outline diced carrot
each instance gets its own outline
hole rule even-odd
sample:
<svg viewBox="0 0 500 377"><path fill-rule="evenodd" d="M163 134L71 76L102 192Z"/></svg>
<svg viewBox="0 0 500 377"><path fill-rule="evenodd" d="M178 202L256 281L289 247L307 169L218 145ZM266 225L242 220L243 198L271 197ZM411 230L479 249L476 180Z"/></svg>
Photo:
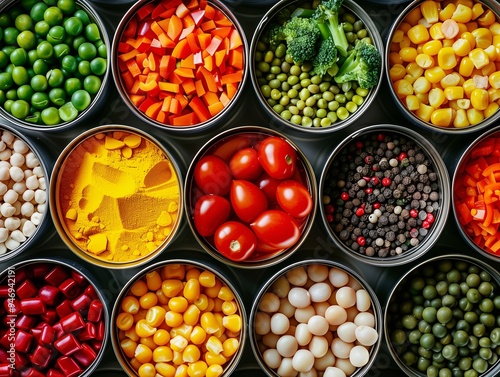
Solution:
<svg viewBox="0 0 500 377"><path fill-rule="evenodd" d="M242 71L237 71L237 72L224 75L221 79L221 83L224 85L231 83L238 83L242 81L242 75L243 75Z"/></svg>
<svg viewBox="0 0 500 377"><path fill-rule="evenodd" d="M183 59L182 59L180 63L180 67L194 69L196 68L196 66L194 62L194 55L192 54Z"/></svg>
<svg viewBox="0 0 500 377"><path fill-rule="evenodd" d="M223 39L229 37L230 33L232 32L232 28L230 27L217 27L211 31L211 35L213 36L217 35Z"/></svg>
<svg viewBox="0 0 500 377"><path fill-rule="evenodd" d="M206 92L203 98L204 103L208 106L216 102L219 102L219 96L214 92Z"/></svg>
<svg viewBox="0 0 500 377"><path fill-rule="evenodd" d="M183 39L178 42L175 47L172 51L171 55L175 58L179 59L183 59L190 55L192 53L189 45L186 39Z"/></svg>
<svg viewBox="0 0 500 377"><path fill-rule="evenodd" d="M161 19L169 19L175 12L176 8L175 7L173 8L166 8L166 10L160 14L158 18Z"/></svg>
<svg viewBox="0 0 500 377"><path fill-rule="evenodd" d="M194 78L195 76L193 70L189 68L179 67L174 70L174 74L175 73L180 76L186 78Z"/></svg>
<svg viewBox="0 0 500 377"><path fill-rule="evenodd" d="M136 13L140 21L141 20L142 20L148 16L152 13L155 7L156 6L152 3L148 3L138 9Z"/></svg>
<svg viewBox="0 0 500 377"><path fill-rule="evenodd" d="M201 122L205 122L207 120L211 117L210 113L205 105L201 100L199 97L193 97L189 103L189 106L197 116L199 118Z"/></svg>
<svg viewBox="0 0 500 377"><path fill-rule="evenodd" d="M162 104L162 103L160 100L159 102L155 102L155 103L149 106L145 113L147 116L154 119L157 115L161 108Z"/></svg>
<svg viewBox="0 0 500 377"><path fill-rule="evenodd" d="M165 18L157 21L157 23L161 28L164 32L165 33L169 32L168 31L168 27L170 20L170 16L169 18Z"/></svg>
<svg viewBox="0 0 500 377"><path fill-rule="evenodd" d="M148 92L158 87L158 83L155 81L151 81L147 82L141 82L139 85L139 89L143 90L144 92Z"/></svg>
<svg viewBox="0 0 500 377"><path fill-rule="evenodd" d="M175 97L171 99L170 105L169 112L173 114L178 115L181 113L181 107L178 100Z"/></svg>
<svg viewBox="0 0 500 377"><path fill-rule="evenodd" d="M157 121L164 124L167 118L167 113L164 111L160 110L156 118Z"/></svg>
<svg viewBox="0 0 500 377"><path fill-rule="evenodd" d="M188 28L192 26L193 26L193 31L196 26L195 22L191 14L187 14L187 15L182 18L181 18L183 25L184 28Z"/></svg>
<svg viewBox="0 0 500 377"><path fill-rule="evenodd" d="M238 88L238 85L235 83L229 83L225 85L227 86L226 87L227 95L229 99L232 99L236 93Z"/></svg>
<svg viewBox="0 0 500 377"><path fill-rule="evenodd" d="M168 80L172 83L174 83L180 85L181 85L184 80L184 78L183 77L178 75L174 70L169 76Z"/></svg>
<svg viewBox="0 0 500 377"><path fill-rule="evenodd" d="M231 32L229 39L230 41L230 47L229 47L231 50L243 45L243 43L240 34L236 28Z"/></svg>
<svg viewBox="0 0 500 377"><path fill-rule="evenodd" d="M139 107L138 108L141 112L145 113L148 108L154 103L156 102L152 97L148 96L146 96L146 97Z"/></svg>
<svg viewBox="0 0 500 377"><path fill-rule="evenodd" d="M213 116L214 116L221 112L224 108L224 105L220 102L215 102L215 103L208 105L208 109L212 117Z"/></svg>
<svg viewBox="0 0 500 377"><path fill-rule="evenodd" d="M159 72L161 77L165 79L167 79L170 75L175 69L176 65L176 61L174 57L167 55L161 56Z"/></svg>
<svg viewBox="0 0 500 377"><path fill-rule="evenodd" d="M129 97L132 103L137 107L139 107L144 100L145 100L146 96L144 95L131 94Z"/></svg>
<svg viewBox="0 0 500 377"><path fill-rule="evenodd" d="M222 63L223 64L227 57L226 50L220 50L215 52L215 62L217 67L221 67Z"/></svg>
<svg viewBox="0 0 500 377"><path fill-rule="evenodd" d="M229 64L235 68L238 69L242 70L244 67L243 58L243 54L241 49L237 48L238 49L233 49L229 51Z"/></svg>
<svg viewBox="0 0 500 377"><path fill-rule="evenodd" d="M198 39L199 45L202 50L206 50L206 49L210 43L212 38L210 34L207 33L203 33L198 35Z"/></svg>
<svg viewBox="0 0 500 377"><path fill-rule="evenodd" d="M166 96L163 100L163 103L160 111L169 112L170 106L171 101L173 97L172 95L168 95L170 96Z"/></svg>
<svg viewBox="0 0 500 377"><path fill-rule="evenodd" d="M188 35L187 34L186 39L187 41L192 53L195 53L200 51L201 50L199 45L198 44L198 39L195 35L195 34L192 33Z"/></svg>
<svg viewBox="0 0 500 377"><path fill-rule="evenodd" d="M182 20L174 14L170 19L168 26L167 34L170 39L174 41L178 40L178 38L180 35L183 29Z"/></svg>
<svg viewBox="0 0 500 377"><path fill-rule="evenodd" d="M212 20L207 20L209 21L202 22L201 25L201 29L206 32L211 30L215 29L216 26L214 21Z"/></svg>
<svg viewBox="0 0 500 377"><path fill-rule="evenodd" d="M133 85L135 80L130 71L125 71L121 76L123 84L125 85L127 92L128 90L129 92Z"/></svg>
<svg viewBox="0 0 500 377"><path fill-rule="evenodd" d="M189 0L189 1L186 5L187 8L191 10L198 9L196 8L200 8L200 3L199 5L198 0Z"/></svg>
<svg viewBox="0 0 500 377"><path fill-rule="evenodd" d="M177 93L176 95L175 93L175 98L179 101L180 105L183 110L188 106L189 100L183 94L179 93Z"/></svg>
<svg viewBox="0 0 500 377"><path fill-rule="evenodd" d="M162 3L158 3L153 11L152 10L151 17L153 19L157 19L165 10L165 9Z"/></svg>
<svg viewBox="0 0 500 377"><path fill-rule="evenodd" d="M172 125L177 126L188 126L196 124L199 121L193 111L188 113L180 116L172 117L171 120Z"/></svg>
<svg viewBox="0 0 500 377"><path fill-rule="evenodd" d="M216 9L210 5L208 3L205 8L205 18L208 19L213 20L213 17L214 19L216 13Z"/></svg>
<svg viewBox="0 0 500 377"><path fill-rule="evenodd" d="M188 8L182 3L180 4L179 4L175 12L175 15L180 18L182 18L189 14L190 12Z"/></svg>
<svg viewBox="0 0 500 377"><path fill-rule="evenodd" d="M161 90L174 93L177 93L179 90L180 89L179 84L167 82L159 82L158 85L160 89Z"/></svg>
<svg viewBox="0 0 500 377"><path fill-rule="evenodd" d="M131 51L118 55L118 57L121 61L126 62L133 58L137 56L138 52L136 49L131 50Z"/></svg>
<svg viewBox="0 0 500 377"><path fill-rule="evenodd" d="M229 27L233 26L233 24L231 20L229 20L223 12L219 10L216 10L216 14L215 15L214 20L217 25L221 27Z"/></svg>
<svg viewBox="0 0 500 377"><path fill-rule="evenodd" d="M195 83L193 79L187 78L181 85L183 89L184 92L188 95L190 95L197 91L196 90Z"/></svg>
<svg viewBox="0 0 500 377"><path fill-rule="evenodd" d="M138 76L141 72L141 71L136 61L137 60L128 60L126 64L128 69L132 75L134 77Z"/></svg>
<svg viewBox="0 0 500 377"><path fill-rule="evenodd" d="M130 91L130 93L136 95L134 94L139 94L139 86L141 82L140 80L135 80L133 85ZM141 95L143 93L145 93L141 91Z"/></svg>
<svg viewBox="0 0 500 377"><path fill-rule="evenodd" d="M204 58L204 66L208 71L212 71L214 66L214 61L212 56L210 55L209 55Z"/></svg>
<svg viewBox="0 0 500 377"><path fill-rule="evenodd" d="M205 88L204 87L203 82L200 78L199 80L196 80L195 83L196 93L198 97L199 97L203 96L206 92Z"/></svg>
<svg viewBox="0 0 500 377"><path fill-rule="evenodd" d="M219 98L220 102L225 106L229 105L230 99L225 92L222 92Z"/></svg>

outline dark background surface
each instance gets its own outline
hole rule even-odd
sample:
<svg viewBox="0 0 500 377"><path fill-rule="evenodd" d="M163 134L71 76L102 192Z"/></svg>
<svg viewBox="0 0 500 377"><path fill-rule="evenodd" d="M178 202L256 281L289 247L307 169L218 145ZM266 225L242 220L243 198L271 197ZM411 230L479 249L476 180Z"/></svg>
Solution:
<svg viewBox="0 0 500 377"><path fill-rule="evenodd" d="M389 93L388 84L384 77L383 85L371 106L355 123L341 130L329 133L315 134L287 129L271 120L258 101L249 76L243 88L244 92L231 114L220 123L209 129L191 134L182 134L163 131L139 120L125 105L112 82L100 110L88 120L71 129L59 132L22 131L40 150L45 157L50 172L59 154L72 139L83 131L100 125L119 124L133 126L148 132L164 144L176 160L184 177L194 155L207 141L222 130L243 125L258 125L276 130L291 138L303 151L314 168L318 183L324 165L334 148L351 133L368 125L381 124L395 124L413 129L433 144L445 161L451 179L458 160L469 143L479 136L479 132L462 135L453 135L431 132L410 123L402 116ZM254 298L266 280L293 261L305 258L316 258L336 261L353 269L374 289L384 310L389 293L402 275L412 267L429 258L447 253L468 254L494 265L497 270L499 265L479 255L467 245L460 235L451 210L445 227L435 246L416 261L397 267L377 267L356 262L335 248L326 231L318 209L316 218L312 229L303 245L292 257L270 268L252 270L232 268L223 265L205 252L197 243L188 225L184 213L180 228L174 242L160 255L145 266L170 258L194 258L206 262L222 272L239 289L249 315ZM26 259L48 257L63 258L82 265L96 281L108 303L110 315L115 300L123 286L132 276L141 271L141 267L123 270L110 270L90 265L80 259L67 249L50 222L38 245L30 248L12 260L0 264L0 270L4 270L11 265ZM395 18L401 13L408 3L385 5L364 1L357 1L367 12L376 24L384 42ZM232 1L227 3L243 27L249 44L256 26L270 6L253 6L251 1L239 3ZM99 0L92 3L104 21L111 41L119 21L133 2ZM404 375L389 354L384 340L374 364L367 376L374 377L384 375L393 376ZM234 376L257 376L264 375L255 360L250 345L246 343L243 357ZM122 373L114 354L109 340L105 354L94 375L112 376L111 370Z"/></svg>

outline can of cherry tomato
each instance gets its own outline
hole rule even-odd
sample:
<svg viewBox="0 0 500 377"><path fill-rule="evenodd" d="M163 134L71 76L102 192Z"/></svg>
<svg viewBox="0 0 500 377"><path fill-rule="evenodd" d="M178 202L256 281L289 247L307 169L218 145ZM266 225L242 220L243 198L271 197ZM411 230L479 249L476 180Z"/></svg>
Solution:
<svg viewBox="0 0 500 377"><path fill-rule="evenodd" d="M194 157L186 175L185 186L185 209L189 224L195 237L204 250L224 264L242 268L260 268L276 264L292 255L300 246L306 238L312 226L316 210L317 188L313 169L305 155L294 142L279 132L259 126L240 126L225 131L209 140Z"/></svg>
<svg viewBox="0 0 500 377"><path fill-rule="evenodd" d="M206 255L198 251L180 250L175 255L183 255L182 259L178 258L166 259L149 266L135 274L125 285L116 299L112 313L111 339L115 355L126 374L131 377L142 376L155 370L162 375L186 374L187 375L209 375L213 373L226 377L232 374L241 359L247 336L247 321L245 307L237 288L232 282L230 270L217 264Z"/></svg>
<svg viewBox="0 0 500 377"><path fill-rule="evenodd" d="M6 315L0 326L7 345L11 344L10 349L2 345L0 351L8 357L2 358L0 369L7 368L25 372L48 373L51 369L58 376L73 376L77 377L90 376L102 360L109 337L109 319L108 304L96 280L90 274L85 266L71 260L58 257L31 259L11 265L0 274L0 298Z"/></svg>

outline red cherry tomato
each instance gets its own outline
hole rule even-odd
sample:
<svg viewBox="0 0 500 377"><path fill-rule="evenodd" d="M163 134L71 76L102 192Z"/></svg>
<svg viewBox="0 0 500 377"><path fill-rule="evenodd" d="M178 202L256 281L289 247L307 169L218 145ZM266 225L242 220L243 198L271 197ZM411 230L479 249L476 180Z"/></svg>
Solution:
<svg viewBox="0 0 500 377"><path fill-rule="evenodd" d="M212 194L224 196L224 195L228 194L231 186L232 179L230 170L227 164L219 157L212 155L208 155L201 158L195 166L193 176L198 187L206 194Z"/></svg>
<svg viewBox="0 0 500 377"><path fill-rule="evenodd" d="M288 248L294 245L300 238L300 229L295 219L285 212L278 210L267 210L259 215L250 225L259 240L270 246L282 249Z"/></svg>
<svg viewBox="0 0 500 377"><path fill-rule="evenodd" d="M216 231L214 237L215 246L222 255L233 261L242 261L248 259L251 254L255 251L257 241L255 235L249 227L237 221L229 221L222 224Z"/></svg>
<svg viewBox="0 0 500 377"><path fill-rule="evenodd" d="M299 182L294 180L284 180L277 186L276 197L278 203L283 210L294 217L301 218L307 216L312 211L313 205L313 200L307 188Z"/></svg>
<svg viewBox="0 0 500 377"><path fill-rule="evenodd" d="M266 210L268 206L268 202L264 192L259 189L256 185L248 181L242 180L234 180L231 187L230 194L230 200L234 211L239 218L243 221L249 223L255 219L259 214Z"/></svg>
<svg viewBox="0 0 500 377"><path fill-rule="evenodd" d="M263 191L267 198L269 203L272 203L276 201L276 191L277 187L280 182L280 180L271 177L265 172L259 176L255 182L256 185Z"/></svg>
<svg viewBox="0 0 500 377"><path fill-rule="evenodd" d="M271 177L282 180L290 178L295 172L297 155L295 150L287 141L280 137L275 136L271 136L262 141L259 147L258 152L259 160L263 168Z"/></svg>
<svg viewBox="0 0 500 377"><path fill-rule="evenodd" d="M261 240L257 238L257 243L255 251L256 253L269 254L277 252L283 249L275 247L266 244Z"/></svg>
<svg viewBox="0 0 500 377"><path fill-rule="evenodd" d="M204 195L199 198L195 205L193 216L194 224L196 229L201 236L205 237L213 235L219 226L227 220L231 211L231 206L229 201L224 197L216 195Z"/></svg>
<svg viewBox="0 0 500 377"><path fill-rule="evenodd" d="M229 163L229 167L234 179L237 179L253 181L260 175L262 171L262 167L259 162L258 155L256 150L252 148L245 148L236 152L230 160Z"/></svg>

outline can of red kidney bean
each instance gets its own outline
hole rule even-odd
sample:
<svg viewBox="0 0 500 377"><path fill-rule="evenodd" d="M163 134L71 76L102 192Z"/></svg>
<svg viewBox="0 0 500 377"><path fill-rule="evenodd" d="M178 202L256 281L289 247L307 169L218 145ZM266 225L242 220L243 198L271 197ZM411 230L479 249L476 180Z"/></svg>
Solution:
<svg viewBox="0 0 500 377"><path fill-rule="evenodd" d="M63 258L39 258L19 262L5 269L0 275L0 297L4 314L1 326L3 335L0 342L0 352L3 356L0 368L13 369L30 375L30 371L47 373L52 370L53 376L65 376L82 377L91 375L102 359L109 336L109 318L108 303L102 294L94 279L83 265Z"/></svg>
<svg viewBox="0 0 500 377"><path fill-rule="evenodd" d="M416 132L403 126L388 124L368 126L349 135L333 150L322 171L319 186L319 195L322 203L320 211L322 219L328 233L338 248L356 260L376 266L393 266L408 263L420 257L435 244L444 228L449 210L451 192L448 172L445 163L433 145Z"/></svg>

